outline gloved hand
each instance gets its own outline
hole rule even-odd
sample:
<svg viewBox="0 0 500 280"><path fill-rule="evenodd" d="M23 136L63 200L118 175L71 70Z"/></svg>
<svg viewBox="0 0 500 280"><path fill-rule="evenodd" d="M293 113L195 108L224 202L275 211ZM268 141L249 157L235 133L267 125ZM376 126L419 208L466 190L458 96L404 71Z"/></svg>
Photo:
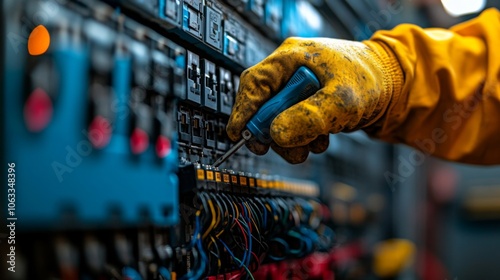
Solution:
<svg viewBox="0 0 500 280"><path fill-rule="evenodd" d="M317 38L313 39L289 38L267 58L242 73L236 101L227 128L228 135L232 141L238 141L246 124L261 106L282 88L297 69L302 65L306 66L316 74L322 86L314 95L286 110L276 117L271 126L272 148L290 163L299 163L305 161L310 151L316 154L325 151L329 145L328 133L348 132L360 129L371 129L375 127L378 120L382 118L391 101L393 95L399 95L404 81L403 73L395 56L383 43L367 41L362 43L335 39ZM246 144L255 154L265 154L270 146L254 141Z"/></svg>

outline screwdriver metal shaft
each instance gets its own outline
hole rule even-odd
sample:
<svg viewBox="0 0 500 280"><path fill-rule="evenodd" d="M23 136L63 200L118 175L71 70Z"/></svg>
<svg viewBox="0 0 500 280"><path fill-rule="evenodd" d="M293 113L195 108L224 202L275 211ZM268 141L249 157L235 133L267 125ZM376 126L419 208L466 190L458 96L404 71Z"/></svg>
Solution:
<svg viewBox="0 0 500 280"><path fill-rule="evenodd" d="M217 159L213 165L214 167L218 167L219 166L226 160L242 147L246 142L252 138L252 136L251 132L247 129L245 129L242 133L242 139L238 142L219 158Z"/></svg>

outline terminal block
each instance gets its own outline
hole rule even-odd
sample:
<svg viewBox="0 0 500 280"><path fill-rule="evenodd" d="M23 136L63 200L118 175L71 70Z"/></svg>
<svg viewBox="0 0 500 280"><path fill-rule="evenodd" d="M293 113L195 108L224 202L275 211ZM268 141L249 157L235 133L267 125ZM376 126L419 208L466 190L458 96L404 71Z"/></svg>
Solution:
<svg viewBox="0 0 500 280"><path fill-rule="evenodd" d="M201 105L201 77L200 60L199 56L189 51L187 53L187 65L186 69L187 81L187 93L186 100L196 105Z"/></svg>
<svg viewBox="0 0 500 280"><path fill-rule="evenodd" d="M215 111L217 110L218 86L218 76L216 70L215 64L205 59L202 62L202 71L203 75L202 82L202 103L201 101L202 106L210 110Z"/></svg>
<svg viewBox="0 0 500 280"><path fill-rule="evenodd" d="M234 101L235 88L232 80L232 76L230 72L223 68L219 68L219 86L218 109L218 113L229 116L231 112Z"/></svg>
<svg viewBox="0 0 500 280"><path fill-rule="evenodd" d="M245 64L245 52L246 30L233 18L227 18L224 22L224 39L223 51L224 55L241 64Z"/></svg>
<svg viewBox="0 0 500 280"><path fill-rule="evenodd" d="M202 31L203 27L203 0L183 0L183 13L182 26L183 30L187 32L194 37L200 40L204 39L202 35L203 35Z"/></svg>
<svg viewBox="0 0 500 280"><path fill-rule="evenodd" d="M219 51L223 50L222 49L222 12L213 6L211 7L205 5L205 28L204 39L207 44L212 47Z"/></svg>
<svg viewBox="0 0 500 280"><path fill-rule="evenodd" d="M184 194L194 190L202 191L207 190L224 191L235 194L242 193L251 193L257 195L266 195L270 197L300 197L305 199L318 197L320 193L318 184L311 181L288 178L284 178L276 175L270 175L256 174L228 169L220 169L209 165L197 164L190 164L180 168L179 173L181 184L185 186L183 190ZM308 209L308 212L313 209Z"/></svg>

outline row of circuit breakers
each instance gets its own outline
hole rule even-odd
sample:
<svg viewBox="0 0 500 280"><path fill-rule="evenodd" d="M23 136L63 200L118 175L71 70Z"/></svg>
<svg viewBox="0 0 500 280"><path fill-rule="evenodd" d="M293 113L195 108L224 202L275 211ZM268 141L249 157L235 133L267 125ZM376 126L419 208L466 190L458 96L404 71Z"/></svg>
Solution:
<svg viewBox="0 0 500 280"><path fill-rule="evenodd" d="M318 200L319 188L315 183L297 179L284 179L276 174L259 174L259 159L244 148L218 169L209 165L232 146L226 134L226 126L239 84L239 74L246 68L260 61L276 47L280 39L282 1L178 1L6 0L4 5L6 28L4 47L4 99L1 105L6 118L2 120L4 162L14 162L16 175L16 214L20 244L19 261L31 268L19 279L251 279L261 264L303 257L319 250L326 252L332 248L335 233L325 224L330 215L326 206ZM34 56L28 53L26 43L30 32L39 25L45 26L50 34L50 47L46 53Z"/></svg>
<svg viewBox="0 0 500 280"><path fill-rule="evenodd" d="M170 24L158 26L158 18L145 20L142 10L148 2L125 2L115 7L100 1L8 1L6 55L6 92L23 94L7 94L4 105L9 121L5 123L6 135L17 135L6 139L6 158L16 159L18 176L30 187L17 191L19 214L25 217L21 225L43 227L60 225L62 221L77 219L84 224L105 224L111 215L123 223L134 225L147 219L157 225L170 225L178 222L177 180L176 171L180 161L208 164L229 148L230 143L226 136L225 126L232 107L238 84L239 73L246 67L264 58L275 46L241 18L235 10L218 2L202 1L158 1L164 12L174 6L182 27L176 28ZM30 56L26 51L26 40L29 34L38 24L43 24L49 31L51 38L50 48L44 55Z"/></svg>

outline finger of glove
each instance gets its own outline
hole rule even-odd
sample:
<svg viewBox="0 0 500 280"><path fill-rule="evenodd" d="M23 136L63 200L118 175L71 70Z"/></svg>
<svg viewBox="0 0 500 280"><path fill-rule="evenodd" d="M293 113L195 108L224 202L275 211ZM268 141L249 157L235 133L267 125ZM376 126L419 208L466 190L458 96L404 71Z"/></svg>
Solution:
<svg viewBox="0 0 500 280"><path fill-rule="evenodd" d="M309 150L313 153L317 154L322 153L327 150L327 149L329 145L329 135L319 135L316 139L310 142L308 146L309 146Z"/></svg>
<svg viewBox="0 0 500 280"><path fill-rule="evenodd" d="M270 55L261 62L243 72L240 77L240 86L237 93L234 106L227 127L227 132L229 137L232 141L236 141L240 139L242 131L250 119L265 102L271 98L272 94L278 93L279 89L283 87L296 70L303 64L301 60L293 58L297 52L302 52L295 45L297 39L291 38L286 40L283 44Z"/></svg>
<svg viewBox="0 0 500 280"><path fill-rule="evenodd" d="M252 152L257 155L263 155L267 153L269 149L269 145L267 145L257 141L255 138L252 138L245 143L247 148Z"/></svg>
<svg viewBox="0 0 500 280"><path fill-rule="evenodd" d="M313 95L284 111L275 118L271 125L271 136L276 143L282 147L289 147L305 146L322 134L328 134L328 127L324 121L325 111L330 109L326 107L330 97L326 90L322 88Z"/></svg>
<svg viewBox="0 0 500 280"><path fill-rule="evenodd" d="M271 143L271 147L274 151L288 162L292 164L296 164L304 162L307 158L309 153L309 149L308 146L303 146L291 148L285 148L281 147L275 143Z"/></svg>

